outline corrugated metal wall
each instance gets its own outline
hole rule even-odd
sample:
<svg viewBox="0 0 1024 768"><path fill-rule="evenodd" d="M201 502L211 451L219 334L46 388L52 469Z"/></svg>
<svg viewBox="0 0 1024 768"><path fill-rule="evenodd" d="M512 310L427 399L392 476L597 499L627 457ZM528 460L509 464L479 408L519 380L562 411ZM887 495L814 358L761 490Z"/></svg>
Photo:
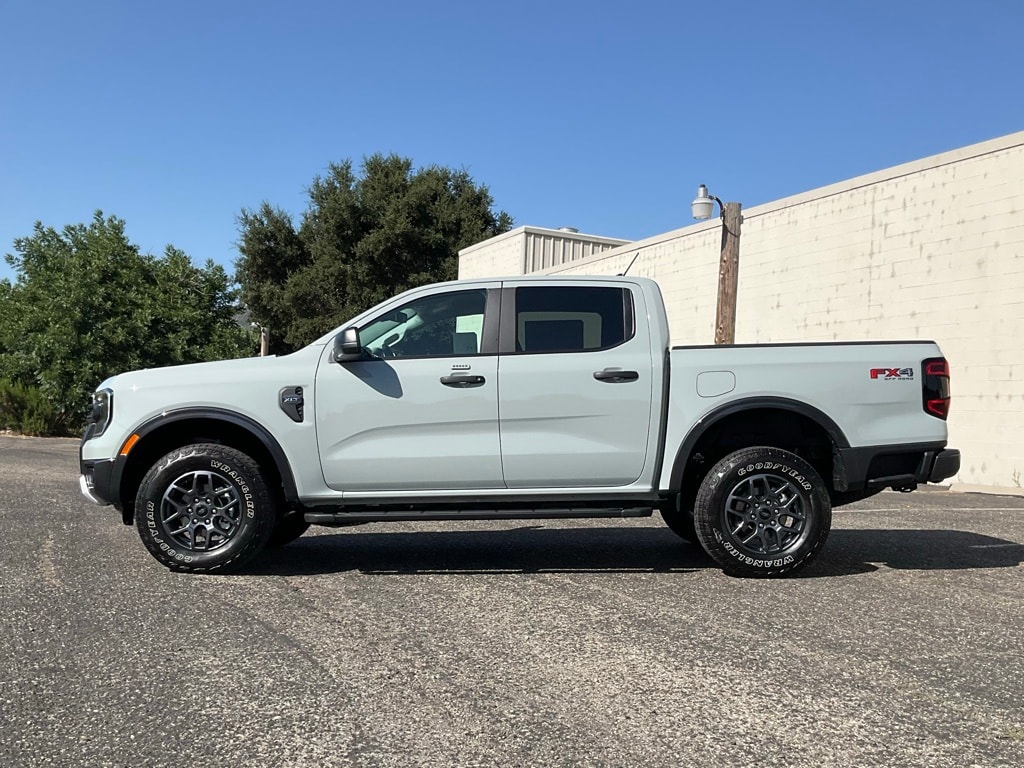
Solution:
<svg viewBox="0 0 1024 768"><path fill-rule="evenodd" d="M568 232L557 231L542 233L526 229L525 236L524 274L582 259L619 247L622 242L601 242Z"/></svg>

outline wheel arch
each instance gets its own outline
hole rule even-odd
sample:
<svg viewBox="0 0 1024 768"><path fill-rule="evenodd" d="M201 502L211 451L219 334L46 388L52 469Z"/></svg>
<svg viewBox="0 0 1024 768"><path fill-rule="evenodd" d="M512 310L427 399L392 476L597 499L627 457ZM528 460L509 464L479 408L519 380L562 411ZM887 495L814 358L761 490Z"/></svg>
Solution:
<svg viewBox="0 0 1024 768"><path fill-rule="evenodd" d="M133 524L135 496L144 475L160 457L177 448L196 442L209 442L230 446L251 456L266 473L268 486L288 504L298 504L298 495L294 475L284 452L276 438L262 425L253 419L240 413L218 408L187 408L163 413L145 422L133 430L129 439L138 436L127 452L122 448L114 467L113 487L117 488L121 504L123 522L127 525Z"/></svg>
<svg viewBox="0 0 1024 768"><path fill-rule="evenodd" d="M706 471L725 455L739 449L759 445L773 446L804 456L831 485L842 485L844 480L835 475L834 458L837 449L849 447L849 442L842 430L831 417L815 407L799 401L776 397L754 397L731 402L711 411L690 429L677 451L670 476L670 488L683 493L692 485L693 494ZM783 427L788 434L782 436Z"/></svg>

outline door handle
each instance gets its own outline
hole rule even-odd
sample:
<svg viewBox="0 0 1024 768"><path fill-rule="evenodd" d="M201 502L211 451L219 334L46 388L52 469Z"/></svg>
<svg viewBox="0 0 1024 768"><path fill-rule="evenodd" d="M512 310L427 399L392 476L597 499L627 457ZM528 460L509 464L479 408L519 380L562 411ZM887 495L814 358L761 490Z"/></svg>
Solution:
<svg viewBox="0 0 1024 768"><path fill-rule="evenodd" d="M611 383L617 383L634 381L638 380L639 376L638 372L634 371L613 369L604 369L606 370L597 371L593 373L594 378L599 381Z"/></svg>
<svg viewBox="0 0 1024 768"><path fill-rule="evenodd" d="M479 386L485 383L485 377L481 375L457 374L440 377L440 381L443 385L452 387L463 388Z"/></svg>

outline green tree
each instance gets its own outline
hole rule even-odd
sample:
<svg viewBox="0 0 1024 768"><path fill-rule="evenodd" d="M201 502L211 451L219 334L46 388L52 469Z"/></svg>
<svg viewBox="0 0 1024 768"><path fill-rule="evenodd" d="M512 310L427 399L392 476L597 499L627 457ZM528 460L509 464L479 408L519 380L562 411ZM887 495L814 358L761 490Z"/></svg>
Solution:
<svg viewBox="0 0 1024 768"><path fill-rule="evenodd" d="M456 278L458 250L511 229L512 219L505 211L493 212L493 200L486 186L477 185L467 172L435 166L414 170L411 160L397 156L376 154L364 159L361 176L355 175L350 161L330 165L325 176L315 178L308 191L308 206L297 229L288 213L265 202L256 210L243 210L239 218L240 239L237 272L243 299L253 318L271 329L272 350L281 354L302 346L370 306L398 292L430 282Z"/></svg>
<svg viewBox="0 0 1024 768"><path fill-rule="evenodd" d="M230 278L223 268L210 262L198 269L183 252L169 245L161 258L142 253L126 238L124 221L97 211L90 223L66 226L61 232L37 222L32 236L14 240L15 253L5 257L15 271L15 282L0 281L0 388L8 393L0 421L18 422L17 403L21 403L23 430L29 409L33 411L29 431L44 433L69 433L80 429L92 389L107 376L126 370L194 362L255 352L251 334L233 321L238 309ZM47 404L50 412L41 415L39 402Z"/></svg>

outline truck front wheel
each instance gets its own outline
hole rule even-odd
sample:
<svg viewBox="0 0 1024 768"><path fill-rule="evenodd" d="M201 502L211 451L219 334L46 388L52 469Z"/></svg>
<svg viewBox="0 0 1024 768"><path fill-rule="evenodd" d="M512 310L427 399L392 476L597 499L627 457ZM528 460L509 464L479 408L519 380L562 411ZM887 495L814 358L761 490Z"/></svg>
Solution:
<svg viewBox="0 0 1024 768"><path fill-rule="evenodd" d="M780 449L768 447L752 447L733 452L717 463L706 476L698 492L694 512L697 537L708 554L730 575L752 577L771 577L791 574L811 563L826 541L831 526L831 508L826 487L816 470L799 456Z"/></svg>
<svg viewBox="0 0 1024 768"><path fill-rule="evenodd" d="M140 483L136 499L136 524L143 543L156 559L172 570L192 572L226 572L239 568L263 549L272 533L276 517L271 495L257 463L249 456L230 447L214 444L194 444L173 450L153 465Z"/></svg>

